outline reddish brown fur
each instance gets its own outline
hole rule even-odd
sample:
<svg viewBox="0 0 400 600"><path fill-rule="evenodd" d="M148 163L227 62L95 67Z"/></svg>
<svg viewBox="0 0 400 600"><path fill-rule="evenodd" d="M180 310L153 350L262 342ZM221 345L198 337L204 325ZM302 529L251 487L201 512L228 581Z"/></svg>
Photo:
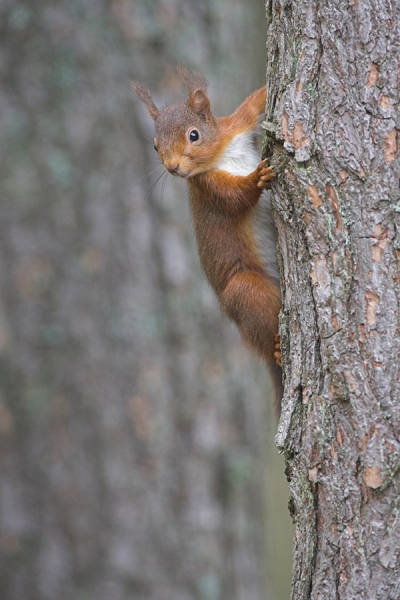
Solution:
<svg viewBox="0 0 400 600"><path fill-rule="evenodd" d="M203 75L190 73L185 69L179 67L179 72L189 90L189 100L169 106L161 112L156 110L149 91L135 83L134 88L145 103L156 122L156 136L155 143L165 167L173 173L188 179L191 206L201 263L209 281L217 294L222 309L237 325L246 344L269 363L278 396L281 396L281 369L274 361L275 339L278 328L278 316L281 304L279 287L269 275L258 251L250 221L251 210L258 201L263 190L274 176L263 160L253 172L245 176L235 176L216 167L228 145L236 135L254 130L260 117L264 114L266 92L264 87L251 94L232 115L219 118L213 118L207 94L207 85ZM188 134L194 127L201 136L199 142L190 143Z"/></svg>
<svg viewBox="0 0 400 600"><path fill-rule="evenodd" d="M279 288L269 276L258 252L250 222L250 209L257 202L262 191L257 185L260 170L257 177L254 173L247 177L236 177L224 172L211 171L188 179L191 205L200 259L205 272L218 297L222 309L237 325L244 341L249 347L270 364L277 396L281 397L281 370L275 363L275 335L278 330L278 317L281 305ZM223 194L218 193L220 189L224 190Z"/></svg>

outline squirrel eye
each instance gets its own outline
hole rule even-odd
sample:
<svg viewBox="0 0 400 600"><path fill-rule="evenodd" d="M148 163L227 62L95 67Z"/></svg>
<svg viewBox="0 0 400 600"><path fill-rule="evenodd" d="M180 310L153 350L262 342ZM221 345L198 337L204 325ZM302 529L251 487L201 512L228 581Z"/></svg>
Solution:
<svg viewBox="0 0 400 600"><path fill-rule="evenodd" d="M156 145L154 145L154 149L158 154L158 149Z"/></svg>
<svg viewBox="0 0 400 600"><path fill-rule="evenodd" d="M200 136L199 132L195 129L192 129L189 134L189 138L190 142L194 142L199 140Z"/></svg>

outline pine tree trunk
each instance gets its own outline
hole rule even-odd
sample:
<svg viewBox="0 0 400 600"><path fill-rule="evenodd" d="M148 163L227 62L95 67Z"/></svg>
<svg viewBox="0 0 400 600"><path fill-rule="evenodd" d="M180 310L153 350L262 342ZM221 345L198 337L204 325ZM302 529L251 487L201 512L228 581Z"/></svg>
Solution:
<svg viewBox="0 0 400 600"><path fill-rule="evenodd" d="M293 561L292 598L396 599L400 598L399 439L400 422L399 325L400 208L397 128L400 8L388 0L340 2L267 1L269 25L267 52L267 140L270 151L280 159L281 171L273 190L283 279L283 304L281 330L285 383L285 394L276 443L285 453L291 493L291 506L296 525Z"/></svg>

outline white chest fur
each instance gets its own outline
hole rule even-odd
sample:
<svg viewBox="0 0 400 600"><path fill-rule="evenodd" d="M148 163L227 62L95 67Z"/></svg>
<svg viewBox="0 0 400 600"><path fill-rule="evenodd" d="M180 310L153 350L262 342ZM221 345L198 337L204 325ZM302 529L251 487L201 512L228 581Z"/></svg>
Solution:
<svg viewBox="0 0 400 600"><path fill-rule="evenodd" d="M233 175L245 176L254 171L260 161L258 154L254 146L254 136L253 132L247 132L236 135L225 149L223 154L216 166L220 170L226 171Z"/></svg>

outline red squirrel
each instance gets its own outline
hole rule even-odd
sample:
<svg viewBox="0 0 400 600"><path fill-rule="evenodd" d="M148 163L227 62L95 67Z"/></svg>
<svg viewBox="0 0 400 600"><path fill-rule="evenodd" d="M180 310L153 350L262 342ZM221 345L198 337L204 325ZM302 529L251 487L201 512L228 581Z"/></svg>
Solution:
<svg viewBox="0 0 400 600"><path fill-rule="evenodd" d="M207 80L200 74L178 66L178 73L188 88L189 96L187 100L171 104L160 110L156 107L148 90L141 83L131 82L132 88L144 103L155 122L156 134L154 146L166 170L173 175L186 179L189 186L190 202L201 265L218 298L222 311L235 322L245 343L269 364L278 403L281 399L282 389L278 327L278 317L281 306L279 278L275 256L275 240L269 202L262 190L269 187L274 174L266 160L259 161L255 145L255 130L265 112L266 87L255 91L229 116L217 118L212 114L207 93ZM269 245L267 256L263 257L255 232L254 221L257 216L256 207L262 195L268 211Z"/></svg>

